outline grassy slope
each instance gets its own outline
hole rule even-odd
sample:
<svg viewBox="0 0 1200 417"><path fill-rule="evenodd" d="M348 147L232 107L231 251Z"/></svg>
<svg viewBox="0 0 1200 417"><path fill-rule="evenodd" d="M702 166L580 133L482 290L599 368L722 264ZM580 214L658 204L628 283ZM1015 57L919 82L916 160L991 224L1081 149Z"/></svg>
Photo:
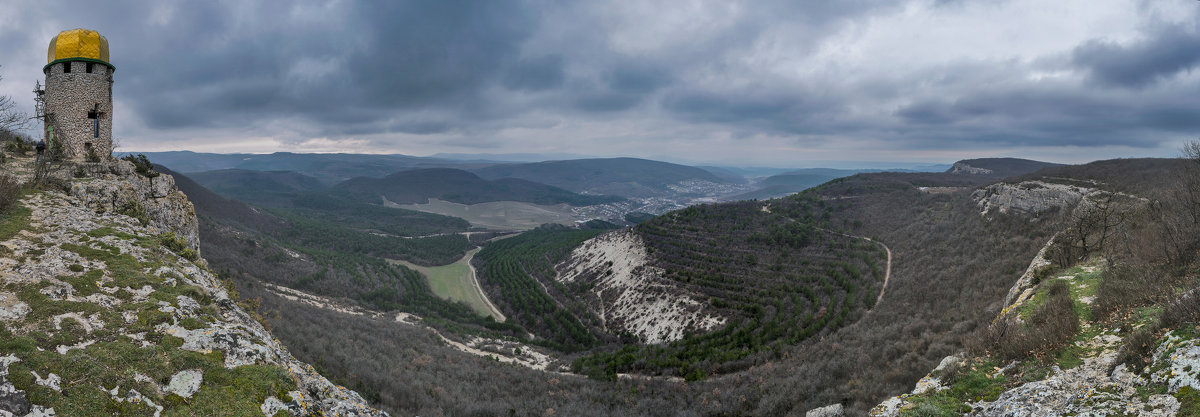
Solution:
<svg viewBox="0 0 1200 417"><path fill-rule="evenodd" d="M466 303L478 314L498 319L502 316L492 309L476 288L476 283L469 263L479 249L471 250L461 259L451 264L439 266L422 266L403 261L395 261L424 275L433 293L444 299Z"/></svg>
<svg viewBox="0 0 1200 417"><path fill-rule="evenodd" d="M1106 278L1104 261L1097 257L1068 268L1063 268L1051 274L1035 291L1034 296L1013 311L1028 322L1037 310L1047 303L1049 283L1056 281L1066 282L1069 291L1074 317L1080 324L1080 330L1064 343L1045 350L1029 353L1030 357L1016 361L1012 370L998 377L993 377L997 368L1011 362L996 354L988 353L969 355L964 369L953 373L937 374L950 389L942 392L932 392L907 398L915 407L901 412L901 416L940 415L971 408L966 403L976 401L994 401L1005 391L1026 383L1042 380L1055 373L1053 368L1070 369L1080 366L1086 360L1117 349L1119 345L1097 344L1095 340L1098 336L1128 337L1130 328L1140 328L1154 325L1163 309L1161 304L1136 305L1123 310L1112 320L1097 320L1092 311L1098 288ZM1166 387L1159 383L1145 381L1138 391L1146 395L1166 393ZM1199 404L1193 404L1190 412L1200 411ZM1195 325L1183 326L1194 330ZM1099 386L1100 391L1111 388ZM1118 411L1122 405L1116 403Z"/></svg>

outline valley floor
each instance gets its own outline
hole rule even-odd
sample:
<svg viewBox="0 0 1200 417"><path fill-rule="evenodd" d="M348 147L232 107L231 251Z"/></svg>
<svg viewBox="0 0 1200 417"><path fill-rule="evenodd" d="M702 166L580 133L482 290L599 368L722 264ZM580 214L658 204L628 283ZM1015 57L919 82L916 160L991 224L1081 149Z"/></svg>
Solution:
<svg viewBox="0 0 1200 417"><path fill-rule="evenodd" d="M448 300L465 302L481 315L488 315L500 322L507 321L506 317L491 302L483 291L479 284L476 271L471 262L481 248L477 248L468 252L464 257L452 264L432 267L420 266L407 261L390 259L387 261L418 271L428 279L431 288L436 295Z"/></svg>

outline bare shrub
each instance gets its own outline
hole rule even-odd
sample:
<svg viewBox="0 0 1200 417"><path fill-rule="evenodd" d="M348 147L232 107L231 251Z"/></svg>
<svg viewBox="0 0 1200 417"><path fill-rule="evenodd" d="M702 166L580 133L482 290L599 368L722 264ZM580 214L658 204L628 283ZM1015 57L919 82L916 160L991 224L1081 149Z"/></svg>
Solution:
<svg viewBox="0 0 1200 417"><path fill-rule="evenodd" d="M1158 274L1146 268L1136 268L1126 263L1108 268L1104 271L1091 309L1093 320L1106 320L1120 310L1136 306L1143 305L1155 302L1163 292L1169 280L1158 278Z"/></svg>
<svg viewBox="0 0 1200 417"><path fill-rule="evenodd" d="M1156 345L1157 337L1157 330L1148 326L1139 329L1126 338L1111 366L1109 373L1114 369L1121 364L1125 364L1129 370L1139 373L1150 363L1150 359L1151 353Z"/></svg>
<svg viewBox="0 0 1200 417"><path fill-rule="evenodd" d="M33 141L28 137L19 133L0 129L0 142L3 142L3 150L11 155L20 156L24 156L30 153L34 148Z"/></svg>
<svg viewBox="0 0 1200 417"><path fill-rule="evenodd" d="M28 124L29 119L26 114L18 111L16 102L9 95L0 95L0 130L15 131L19 130ZM4 78L0 76L0 81Z"/></svg>
<svg viewBox="0 0 1200 417"><path fill-rule="evenodd" d="M0 177L0 212L6 211L15 205L20 197L21 191L21 184L14 178L10 176L4 175Z"/></svg>
<svg viewBox="0 0 1200 417"><path fill-rule="evenodd" d="M1048 297L1046 303L1038 308L1031 318L1030 323L1041 340L1041 347L1045 348L1058 345L1071 339L1079 331L1079 321L1073 307L1073 303L1067 283L1059 279L1048 283L1047 293Z"/></svg>
<svg viewBox="0 0 1200 417"><path fill-rule="evenodd" d="M1193 323L1200 322L1200 298L1194 291L1181 297L1177 300L1167 305L1161 314L1160 319L1158 324L1160 328L1175 328L1180 325L1186 323Z"/></svg>
<svg viewBox="0 0 1200 417"><path fill-rule="evenodd" d="M1067 285L1062 280L1055 280L1047 284L1047 301L1036 309L1026 323L1021 323L1014 317L1001 318L978 332L975 343L969 343L968 348L975 353L990 353L995 354L1007 360L1022 359L1048 352L1069 341L1079 331L1079 323Z"/></svg>
<svg viewBox="0 0 1200 417"><path fill-rule="evenodd" d="M1116 358L1112 363L1112 369L1121 364L1126 364L1129 369L1139 373L1150 364L1152 352L1157 345L1159 334L1162 329L1174 329L1185 323L1195 323L1200 322L1200 297L1193 291L1168 304L1160 315L1157 324L1142 327L1126 338Z"/></svg>

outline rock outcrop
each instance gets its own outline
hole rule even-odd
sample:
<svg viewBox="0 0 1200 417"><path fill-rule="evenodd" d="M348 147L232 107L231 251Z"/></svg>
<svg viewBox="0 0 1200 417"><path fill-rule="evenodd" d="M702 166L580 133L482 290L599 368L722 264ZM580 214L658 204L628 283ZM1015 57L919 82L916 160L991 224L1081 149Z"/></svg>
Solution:
<svg viewBox="0 0 1200 417"><path fill-rule="evenodd" d="M133 164L127 161L118 160L110 163L87 164L87 178L71 181L69 195L76 198L82 205L100 213L116 212L126 214L136 218L144 225L161 232L170 232L181 238L194 250L199 251L198 221L192 204L184 193L177 188L173 177L168 174L150 178L136 174Z"/></svg>
<svg viewBox="0 0 1200 417"><path fill-rule="evenodd" d="M984 175L993 174L995 171L984 168L974 167L963 162L955 162L948 172L955 174Z"/></svg>
<svg viewBox="0 0 1200 417"><path fill-rule="evenodd" d="M1058 235L1056 234L1042 247L1025 271L1013 286L1009 290L1004 301L1005 308L1002 312L1001 316L1007 313L1027 299L1031 297L1040 277L1050 269L1052 268L1052 263L1047 257L1047 253L1053 246Z"/></svg>
<svg viewBox="0 0 1200 417"><path fill-rule="evenodd" d="M191 205L166 174L154 179L153 185L124 162L101 169L98 164L87 169L84 178L71 179L66 193L52 190L29 193L19 201L23 208L0 214L0 329L0 415L32 416L121 414L154 415L177 413L184 415L303 415L384 416L355 392L336 385L296 358L233 299L197 254L196 220Z"/></svg>
<svg viewBox="0 0 1200 417"><path fill-rule="evenodd" d="M840 417L844 416L844 410L842 404L835 404L827 406L807 411L804 417Z"/></svg>
<svg viewBox="0 0 1200 417"><path fill-rule="evenodd" d="M1095 342L1105 344L1107 354L1085 359L1082 365L1066 370L1058 370L1046 379L1030 382L1004 392L993 402L982 401L972 405L972 416L1050 416L1073 415L1106 415L1175 416L1180 406L1179 401L1167 394L1139 395L1138 388L1145 385L1145 380L1127 371L1123 364L1110 374L1108 370L1116 354L1114 350L1121 339L1114 336L1101 337Z"/></svg>
<svg viewBox="0 0 1200 417"><path fill-rule="evenodd" d="M662 270L649 264L649 256L640 237L631 230L627 229L603 234L587 241L573 251L566 261L557 266L558 281L566 283L578 282L590 287L590 292L595 296L588 304L589 309L603 319L607 331L614 334L625 333L633 334L644 343L659 343L678 340L691 331L707 331L724 324L726 319L718 315L705 303L700 302L701 297L682 288L663 276Z"/></svg>
<svg viewBox="0 0 1200 417"><path fill-rule="evenodd" d="M1030 215L1037 215L1054 209L1072 206L1080 201L1085 196L1096 191L1092 188L1040 181L1025 181L1017 184L1005 183L996 183L975 191L972 195L982 214L986 216L996 213L1018 213Z"/></svg>

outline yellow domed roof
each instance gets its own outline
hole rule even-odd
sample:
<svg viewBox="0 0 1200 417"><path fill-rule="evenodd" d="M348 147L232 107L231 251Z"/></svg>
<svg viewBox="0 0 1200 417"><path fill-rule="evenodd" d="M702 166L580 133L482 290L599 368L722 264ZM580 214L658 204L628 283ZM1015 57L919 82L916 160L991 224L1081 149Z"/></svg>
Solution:
<svg viewBox="0 0 1200 417"><path fill-rule="evenodd" d="M109 60L109 45L107 39L94 30L82 29L74 29L61 32L50 41L47 56L48 65L57 61L72 60L93 61L103 63L111 67Z"/></svg>

